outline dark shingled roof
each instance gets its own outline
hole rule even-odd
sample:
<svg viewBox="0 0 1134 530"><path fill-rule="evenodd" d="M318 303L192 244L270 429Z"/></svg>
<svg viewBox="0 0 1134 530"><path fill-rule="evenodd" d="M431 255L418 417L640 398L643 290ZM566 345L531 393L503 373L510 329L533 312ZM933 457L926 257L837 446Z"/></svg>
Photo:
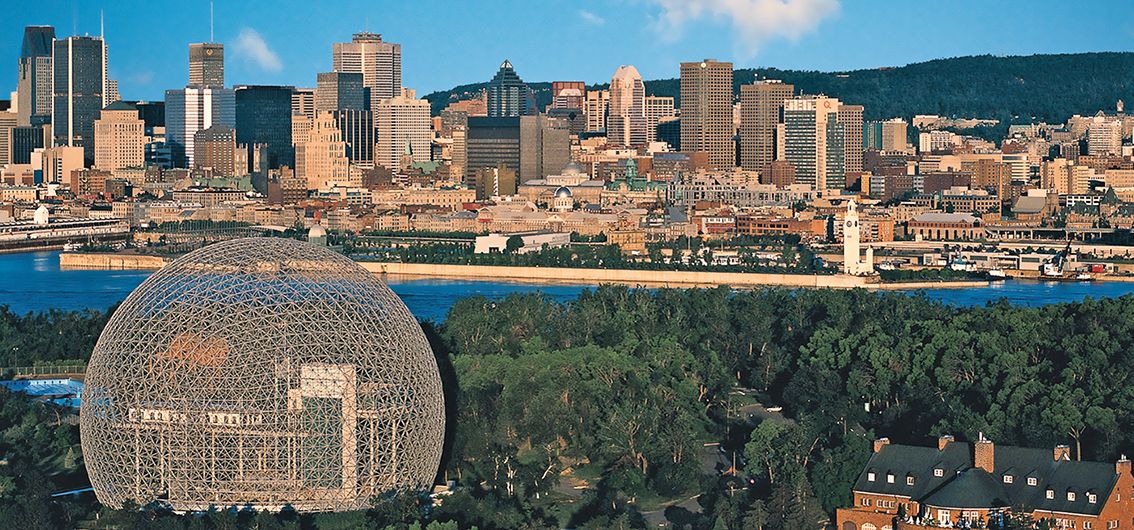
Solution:
<svg viewBox="0 0 1134 530"><path fill-rule="evenodd" d="M858 492L906 497L929 506L952 508L966 508L1023 507L1029 511L1037 510L1092 515L1099 513L1116 485L1118 477L1114 463L1055 460L1051 450L1003 446L994 446L993 473L974 467L972 444L952 441L941 452L938 448L888 444L872 455L854 487ZM1090 503L1090 494L1096 495L1096 502ZM1049 488L1053 492L1052 499L1046 498ZM1005 483L1005 475L1011 476L1011 483ZM1074 500L1068 500L1068 492L1074 493ZM912 486L907 481L907 476L914 478ZM937 469L941 470L941 477L934 476ZM868 480L872 472L875 480Z"/></svg>

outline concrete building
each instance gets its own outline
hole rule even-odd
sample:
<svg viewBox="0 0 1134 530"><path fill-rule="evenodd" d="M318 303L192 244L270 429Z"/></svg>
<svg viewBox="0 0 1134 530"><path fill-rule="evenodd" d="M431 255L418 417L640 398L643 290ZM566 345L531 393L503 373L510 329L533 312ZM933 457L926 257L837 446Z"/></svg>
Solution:
<svg viewBox="0 0 1134 530"><path fill-rule="evenodd" d="M883 121L873 121L865 124L862 130L863 135L862 140L864 148L889 152L909 152L908 135L908 124L903 118L894 118Z"/></svg>
<svg viewBox="0 0 1134 530"><path fill-rule="evenodd" d="M854 105L840 104L837 117L844 130L844 169L846 174L856 174L863 172L863 140L862 136L864 131L863 119L864 107L860 105Z"/></svg>
<svg viewBox="0 0 1134 530"><path fill-rule="evenodd" d="M549 248L562 248L571 244L571 234L567 232L524 232L522 233L493 233L475 237L474 253L504 253L507 248L508 240L514 237L520 238L521 246L514 251L518 253L539 252L545 245Z"/></svg>
<svg viewBox="0 0 1134 530"><path fill-rule="evenodd" d="M47 183L66 183L72 181L72 173L84 168L83 152L82 148L77 147L58 146L42 149L40 158L43 177L43 181ZM77 190L73 186L72 191Z"/></svg>
<svg viewBox="0 0 1134 530"><path fill-rule="evenodd" d="M838 99L821 96L801 96L785 101L784 111L784 158L794 166L796 183L812 185L817 192L824 193L842 189L845 183L845 129L838 121L838 110L841 104Z"/></svg>
<svg viewBox="0 0 1134 530"><path fill-rule="evenodd" d="M333 48L333 62L332 69L337 72L358 73L363 74L363 85L370 93L371 110L376 113L378 104L383 100L400 96L402 84L401 45L395 43L385 42L379 34L363 32L354 34L350 43L334 43Z"/></svg>
<svg viewBox="0 0 1134 530"><path fill-rule="evenodd" d="M620 146L638 146L646 144L648 140L648 133L645 98L645 88L641 77L635 67L623 65L618 68L612 78L609 90L610 96L606 127L608 144Z"/></svg>
<svg viewBox="0 0 1134 530"><path fill-rule="evenodd" d="M473 117L469 116L466 143L466 155L465 178L470 183L475 182L477 170L502 166L518 172L520 168L520 121L519 117L507 118Z"/></svg>
<svg viewBox="0 0 1134 530"><path fill-rule="evenodd" d="M219 43L195 43L189 45L189 70L188 85L207 86L221 87L225 86L224 65L224 45Z"/></svg>
<svg viewBox="0 0 1134 530"><path fill-rule="evenodd" d="M520 116L520 154L519 179L521 183L559 173L571 162L570 139L570 126L566 119L552 118L544 115Z"/></svg>
<svg viewBox="0 0 1134 530"><path fill-rule="evenodd" d="M784 102L792 97L795 86L776 80L766 80L740 86L741 115L740 130L740 166L745 169L766 172L775 158L778 126L782 119Z"/></svg>
<svg viewBox="0 0 1134 530"><path fill-rule="evenodd" d="M492 168L481 168L476 171L475 180L476 200L484 200L495 197L516 195L518 190L517 173L511 169L500 165Z"/></svg>
<svg viewBox="0 0 1134 530"><path fill-rule="evenodd" d="M247 169L247 154L239 158L245 165L242 171L238 171L236 166L238 158L236 154L237 147L236 138L236 132L233 128L220 125L215 125L195 133L194 144L194 169L207 169L212 171L212 175L218 177L232 177L239 173L244 174Z"/></svg>
<svg viewBox="0 0 1134 530"><path fill-rule="evenodd" d="M505 60L501 65L498 71L489 82L487 88L487 117L512 117L536 114L536 108L534 95L531 90L518 75L509 61Z"/></svg>
<svg viewBox="0 0 1134 530"><path fill-rule="evenodd" d="M53 145L83 147L85 164L94 163L94 121L98 118L99 112L111 102L107 100L106 49L105 41L101 37L74 36L53 42L53 101L51 121L53 125Z"/></svg>
<svg viewBox="0 0 1134 530"><path fill-rule="evenodd" d="M374 163L395 171L401 170L401 161L403 156L409 154L414 162L430 161L432 135L430 115L430 105L427 100L417 98L414 90L403 88L399 96L381 101L376 107L374 118L376 142L374 158Z"/></svg>
<svg viewBox="0 0 1134 530"><path fill-rule="evenodd" d="M1121 154L1122 150L1123 128L1121 120L1108 117L1100 113L1090 120L1087 133L1088 147L1088 154L1095 156L1101 156Z"/></svg>
<svg viewBox="0 0 1134 530"><path fill-rule="evenodd" d="M608 90L588 90L585 96L584 107L584 111L586 118L586 132L594 133L598 132L605 131L610 95Z"/></svg>
<svg viewBox="0 0 1134 530"><path fill-rule="evenodd" d="M337 185L344 186L349 185L349 160L346 154L347 148L333 113L319 113L313 120L307 141L296 146L296 177L306 181L308 190L315 190L333 187Z"/></svg>
<svg viewBox="0 0 1134 530"><path fill-rule="evenodd" d="M708 152L711 166L719 168L729 168L735 166L735 152L733 118L733 63L707 59L699 62L685 62L680 65L681 145L682 150Z"/></svg>
<svg viewBox="0 0 1134 530"><path fill-rule="evenodd" d="M315 100L316 88L307 88L297 87L292 89L291 98L291 111L293 116L301 116L311 118L315 116Z"/></svg>
<svg viewBox="0 0 1134 530"><path fill-rule="evenodd" d="M193 167L194 145L194 135L199 131L217 125L231 128L236 126L236 107L235 94L233 90L220 87L202 87L188 86L182 89L166 90L165 95L165 107L166 141L170 149L172 163L174 167L185 168Z"/></svg>
<svg viewBox="0 0 1134 530"><path fill-rule="evenodd" d="M552 84L552 101L548 109L583 109L586 90L586 86L584 82L580 81L554 81Z"/></svg>
<svg viewBox="0 0 1134 530"><path fill-rule="evenodd" d="M315 91L314 112L332 112L342 110L370 110L371 106L367 100L368 91L363 85L363 74L359 72L334 72L317 73L317 87Z"/></svg>
<svg viewBox="0 0 1134 530"><path fill-rule="evenodd" d="M646 122L646 138L647 142L653 142L658 141L657 127L659 123L674 118L676 114L676 109L673 97L665 96L645 96Z"/></svg>
<svg viewBox="0 0 1134 530"><path fill-rule="evenodd" d="M13 131L17 126L19 118L17 113L6 111L0 112L0 167L4 166L11 163L11 156L13 136Z"/></svg>
<svg viewBox="0 0 1134 530"><path fill-rule="evenodd" d="M94 138L95 148L94 167L107 170L118 170L126 168L144 168L144 160L146 139L143 120L134 106L118 101L109 105L103 109L94 124Z"/></svg>
<svg viewBox="0 0 1134 530"><path fill-rule="evenodd" d="M50 26L25 26L18 66L17 93L17 126L43 125L50 122L53 109L52 105L54 76L52 65L53 51L53 42L55 38L54 28Z"/></svg>

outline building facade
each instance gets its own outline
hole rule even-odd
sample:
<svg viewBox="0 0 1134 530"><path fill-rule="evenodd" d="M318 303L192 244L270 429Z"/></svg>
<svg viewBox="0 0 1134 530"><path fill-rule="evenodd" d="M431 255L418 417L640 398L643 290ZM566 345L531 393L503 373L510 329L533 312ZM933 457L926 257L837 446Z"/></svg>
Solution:
<svg viewBox="0 0 1134 530"><path fill-rule="evenodd" d="M427 100L417 98L415 90L403 89L399 96L381 101L376 108L374 117L376 144L375 148L374 163L395 171L400 170L402 156L409 155L414 162L430 161L432 135L430 115L430 105Z"/></svg>
<svg viewBox="0 0 1134 530"><path fill-rule="evenodd" d="M845 130L838 120L839 100L822 96L800 96L784 102L784 158L794 166L796 183L812 185L819 193L842 189L845 183Z"/></svg>
<svg viewBox="0 0 1134 530"><path fill-rule="evenodd" d="M145 142L144 121L140 119L136 107L119 101L109 105L102 110L94 125L94 138L95 146L94 167L109 170L117 170L127 168L144 168Z"/></svg>
<svg viewBox="0 0 1134 530"><path fill-rule="evenodd" d="M225 87L224 66L224 45L219 43L196 43L189 45L189 85Z"/></svg>
<svg viewBox="0 0 1134 530"><path fill-rule="evenodd" d="M244 85L235 87L235 127L237 131L237 143L251 146L261 144L266 145L267 167L274 169L286 165L294 168L294 153L292 133L292 94L295 90L293 86Z"/></svg>
<svg viewBox="0 0 1134 530"><path fill-rule="evenodd" d="M194 135L199 131L217 125L231 128L237 126L236 113L235 94L233 90L220 87L206 87L188 86L182 89L166 90L165 106L166 142L170 149L171 160L174 167L188 168L193 167L194 145Z"/></svg>
<svg viewBox="0 0 1134 530"><path fill-rule="evenodd" d="M18 66L17 94L18 108L18 126L44 125L50 121L53 110L52 102L54 81L52 63L55 34L54 28L50 26L25 26Z"/></svg>
<svg viewBox="0 0 1134 530"><path fill-rule="evenodd" d="M610 96L606 127L608 144L621 146L635 146L644 145L648 140L648 132L646 112L644 82L635 67L623 65L617 69L611 80L609 91Z"/></svg>
<svg viewBox="0 0 1134 530"><path fill-rule="evenodd" d="M363 86L369 89L371 104L371 110L376 112L378 103L384 99L397 97L400 93L402 85L401 45L384 41L380 34L364 32L353 34L351 43L334 43L333 48L333 70L339 72L363 74Z"/></svg>
<svg viewBox="0 0 1134 530"><path fill-rule="evenodd" d="M53 74L53 106L52 117L54 145L83 147L86 164L93 163L94 153L94 123L102 109L111 102L107 100L106 51L105 41L101 37L74 36L54 41L52 62Z"/></svg>
<svg viewBox="0 0 1134 530"><path fill-rule="evenodd" d="M532 115L536 112L534 95L531 90L518 75L509 61L505 60L501 65L498 71L489 83L487 89L487 117L513 117L525 115Z"/></svg>
<svg viewBox="0 0 1134 530"><path fill-rule="evenodd" d="M782 119L784 102L792 97L794 90L794 85L775 80L766 80L740 86L741 113L740 132L740 164L743 169L767 172L776 155L777 132Z"/></svg>
<svg viewBox="0 0 1134 530"><path fill-rule="evenodd" d="M733 63L707 59L699 62L683 62L680 67L680 104L681 108L680 141L682 150L705 152L709 153L709 163L716 168L729 168L735 166L735 151L733 119Z"/></svg>

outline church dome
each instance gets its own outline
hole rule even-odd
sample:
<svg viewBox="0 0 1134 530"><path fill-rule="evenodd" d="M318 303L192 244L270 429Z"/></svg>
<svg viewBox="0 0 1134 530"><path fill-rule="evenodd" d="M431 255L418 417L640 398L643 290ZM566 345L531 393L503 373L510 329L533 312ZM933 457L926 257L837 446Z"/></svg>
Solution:
<svg viewBox="0 0 1134 530"><path fill-rule="evenodd" d="M583 167L579 164L575 162L567 163L562 172L563 175L581 175L585 173Z"/></svg>

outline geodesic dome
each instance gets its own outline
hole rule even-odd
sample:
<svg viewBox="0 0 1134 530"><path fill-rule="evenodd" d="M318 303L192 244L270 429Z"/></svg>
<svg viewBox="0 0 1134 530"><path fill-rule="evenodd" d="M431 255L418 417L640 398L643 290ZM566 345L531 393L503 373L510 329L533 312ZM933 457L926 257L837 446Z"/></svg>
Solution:
<svg viewBox="0 0 1134 530"><path fill-rule="evenodd" d="M181 512L231 506L274 510L289 506L301 511L337 511L366 508L373 497L394 489L430 487L438 467L444 434L443 394L437 363L418 323L399 298L379 279L344 256L308 243L278 238L247 238L218 243L185 255L146 279L117 309L98 340L87 370L80 419L82 451L98 501L119 508L126 500L142 505L158 500Z"/></svg>

